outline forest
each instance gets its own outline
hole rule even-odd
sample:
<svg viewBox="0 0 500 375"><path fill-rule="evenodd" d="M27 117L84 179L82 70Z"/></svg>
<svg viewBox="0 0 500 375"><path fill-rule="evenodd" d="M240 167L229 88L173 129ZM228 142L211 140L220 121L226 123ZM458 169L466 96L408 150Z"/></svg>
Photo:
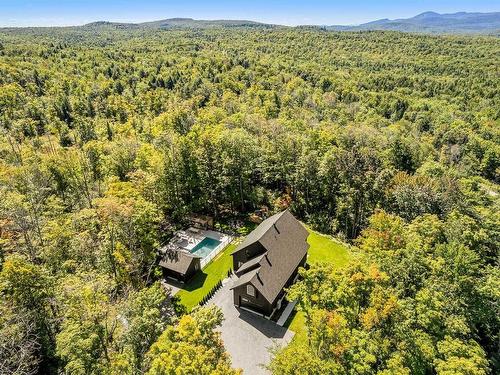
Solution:
<svg viewBox="0 0 500 375"><path fill-rule="evenodd" d="M157 265L157 250L192 212L212 216L221 224L267 206L273 213L288 208L309 227L351 244L356 257L347 266L337 270L325 265L301 270L301 279L288 292L304 315L308 338L303 343L275 350L268 370L274 374L482 375L500 372L500 272L498 261L500 234L500 38L483 36L434 36L393 32L339 32L302 28L216 27L208 29L128 30L105 24L70 28L0 29L0 374L236 374L216 328L224 318L216 307L205 307L188 312L160 285L161 273Z"/></svg>

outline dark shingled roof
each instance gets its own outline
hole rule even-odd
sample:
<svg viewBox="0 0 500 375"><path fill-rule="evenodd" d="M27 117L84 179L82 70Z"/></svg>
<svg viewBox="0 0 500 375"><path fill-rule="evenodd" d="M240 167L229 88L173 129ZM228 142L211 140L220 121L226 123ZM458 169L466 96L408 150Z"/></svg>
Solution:
<svg viewBox="0 0 500 375"><path fill-rule="evenodd" d="M185 274L188 270L190 266L194 259L201 258L186 251L182 250L175 251L170 251L160 260L159 265L167 269L177 272L181 274Z"/></svg>
<svg viewBox="0 0 500 375"><path fill-rule="evenodd" d="M237 272L242 272L251 268L255 265L259 264L262 259L267 253L263 253L265 254L261 254L249 260L240 266L237 270Z"/></svg>
<svg viewBox="0 0 500 375"><path fill-rule="evenodd" d="M232 254L236 253L250 245L260 240L265 234L281 217L285 212L289 212L286 210L271 216L258 225L245 239L232 253Z"/></svg>
<svg viewBox="0 0 500 375"><path fill-rule="evenodd" d="M251 281L253 277L257 274L260 268L253 270L248 272L244 274L235 281L232 286L231 289L233 289L241 285L243 285Z"/></svg>
<svg viewBox="0 0 500 375"><path fill-rule="evenodd" d="M308 232L296 218L287 210L265 220L253 231L236 251L242 250L247 246L258 241L268 251L260 257L258 269L247 272L240 276L233 286L234 287L250 282L269 302L273 302L284 287L286 283L302 260L307 253L309 246L307 242ZM254 261L252 259L245 264Z"/></svg>

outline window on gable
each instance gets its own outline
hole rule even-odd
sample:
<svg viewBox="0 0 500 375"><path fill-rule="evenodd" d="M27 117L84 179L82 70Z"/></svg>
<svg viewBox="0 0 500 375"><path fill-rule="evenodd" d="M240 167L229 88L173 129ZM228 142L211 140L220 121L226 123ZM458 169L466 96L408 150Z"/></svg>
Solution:
<svg viewBox="0 0 500 375"><path fill-rule="evenodd" d="M255 289L251 284L247 285L247 294L251 296L255 297Z"/></svg>

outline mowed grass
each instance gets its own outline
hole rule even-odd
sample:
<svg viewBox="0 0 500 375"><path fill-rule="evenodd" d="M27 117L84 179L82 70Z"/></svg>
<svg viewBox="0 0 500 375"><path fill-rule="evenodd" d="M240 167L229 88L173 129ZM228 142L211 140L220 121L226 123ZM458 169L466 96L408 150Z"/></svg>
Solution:
<svg viewBox="0 0 500 375"><path fill-rule="evenodd" d="M310 246L308 253L308 264L325 263L331 264L335 267L341 267L347 264L351 257L351 253L348 247L330 236L324 235L311 230L308 227L309 235L307 240Z"/></svg>
<svg viewBox="0 0 500 375"><path fill-rule="evenodd" d="M221 280L226 278L229 270L232 266L232 258L230 254L236 247L236 243L231 243L206 266L202 271L197 273L184 287L184 288L177 293L181 303L187 308L187 311L189 311L198 304L213 287Z"/></svg>
<svg viewBox="0 0 500 375"><path fill-rule="evenodd" d="M179 291L177 295L180 301L189 311L196 306L219 281L227 277L227 273L232 266L232 258L230 254L236 247L238 243L234 242L230 244L200 272L199 272ZM336 267L340 267L346 264L350 258L350 251L346 246L339 242L335 241L332 237L323 235L308 229L310 233L308 240L310 246L308 260L308 264L323 263L327 263L332 264ZM298 337L301 331L305 334L304 320L302 314L299 312L294 315L290 323L289 328L295 332Z"/></svg>
<svg viewBox="0 0 500 375"><path fill-rule="evenodd" d="M308 264L314 264L325 263L333 265L336 268L345 266L351 258L351 252L347 246L336 240L332 236L323 235L313 231L308 228L309 233L308 242L310 246L308 254ZM290 345L301 343L307 341L307 333L305 325L305 318L303 312L299 311L295 311L290 317L286 324L287 327L295 333L294 339Z"/></svg>

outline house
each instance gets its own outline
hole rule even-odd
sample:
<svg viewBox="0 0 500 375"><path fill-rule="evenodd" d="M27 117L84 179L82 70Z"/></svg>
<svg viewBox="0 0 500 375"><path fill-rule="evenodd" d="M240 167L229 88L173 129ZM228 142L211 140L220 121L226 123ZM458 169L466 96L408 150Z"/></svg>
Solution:
<svg viewBox="0 0 500 375"><path fill-rule="evenodd" d="M233 258L233 268L238 278L232 286L234 302L236 306L251 310L270 318L275 312L281 308L281 303L285 295L284 289L291 285L297 278L299 267L305 266L309 246L307 242L308 232L302 225L289 211L285 210L264 220L255 230L251 232L232 254Z"/></svg>
<svg viewBox="0 0 500 375"><path fill-rule="evenodd" d="M170 277L182 282L187 282L197 271L201 269L200 263L201 257L192 254L185 250L179 250L163 251L163 255L160 260L159 263L163 270L163 275L166 277Z"/></svg>

